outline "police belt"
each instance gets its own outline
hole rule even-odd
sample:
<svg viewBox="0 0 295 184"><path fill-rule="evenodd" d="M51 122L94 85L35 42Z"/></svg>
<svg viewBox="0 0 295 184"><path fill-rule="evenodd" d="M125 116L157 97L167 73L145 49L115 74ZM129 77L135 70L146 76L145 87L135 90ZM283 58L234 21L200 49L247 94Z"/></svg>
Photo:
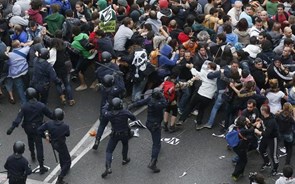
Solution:
<svg viewBox="0 0 295 184"><path fill-rule="evenodd" d="M33 128L37 128L42 125L42 122L35 123L27 122L23 122L23 126L31 126Z"/></svg>
<svg viewBox="0 0 295 184"><path fill-rule="evenodd" d="M117 131L112 131L112 133L111 134L116 136L120 136L127 135L125 136L129 135L130 131L131 130L125 130L127 131L115 132Z"/></svg>

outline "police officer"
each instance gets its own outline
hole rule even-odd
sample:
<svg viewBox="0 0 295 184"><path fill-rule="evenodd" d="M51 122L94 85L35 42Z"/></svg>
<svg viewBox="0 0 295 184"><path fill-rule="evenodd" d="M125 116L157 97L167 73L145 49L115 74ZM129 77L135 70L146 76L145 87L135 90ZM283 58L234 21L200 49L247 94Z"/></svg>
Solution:
<svg viewBox="0 0 295 184"><path fill-rule="evenodd" d="M120 99L121 97L122 99L125 94L126 90L123 77L123 73L120 70L118 65L114 63L110 62L112 61L112 56L109 52L105 51L101 54L102 61L96 71L96 76L98 80L98 82L103 82L104 78L107 74L115 76L114 77L114 84L115 84L117 89L120 93Z"/></svg>
<svg viewBox="0 0 295 184"><path fill-rule="evenodd" d="M42 125L44 115L51 119L53 118L53 114L52 113L43 103L39 102L38 102L36 98L37 94L36 90L33 88L28 88L26 91L26 97L28 98L28 102L25 103L21 108L18 114L16 119L13 121L12 125L7 131L7 135L10 135L16 127L18 127L21 122L26 134L27 134L29 149L31 153L31 157L34 162L35 158L35 148L34 148L36 145L37 155L37 159L39 163L40 167L40 174L43 174L49 170L44 166L44 156L42 140L41 136L38 135L37 128Z"/></svg>
<svg viewBox="0 0 295 184"><path fill-rule="evenodd" d="M112 99L111 103L112 107L111 110L108 110L108 105L107 103L104 107L102 111L106 119L111 122L112 128L112 132L110 136L110 139L107 146L106 153L106 168L105 172L101 175L104 179L107 175L112 173L111 166L112 158L112 154L118 142L121 141L123 146L122 150L122 154L123 158L122 165L126 165L130 162L130 158L128 158L128 142L131 135L131 133L130 128L128 123L128 119L130 119L134 121L136 118L129 110L123 109L123 101L119 98L115 97L117 98Z"/></svg>
<svg viewBox="0 0 295 184"><path fill-rule="evenodd" d="M122 94L120 90L119 91L117 87L115 84L115 78L113 75L107 74L103 77L102 81L101 94L102 97L101 102L101 110L102 110L104 105L108 102L109 104L109 111L111 108L111 101L113 98L122 96ZM98 147L100 142L100 139L106 126L108 122L106 118L104 117L102 113L100 113L100 124L97 130L97 132L95 142L93 148L95 150L97 150Z"/></svg>
<svg viewBox="0 0 295 184"><path fill-rule="evenodd" d="M8 157L4 166L4 167L8 172L8 174L9 184L24 184L26 183L27 175L29 175L33 172L32 171L29 164L27 159L21 155L24 153L25 149L25 144L21 141L16 141L13 146L13 150L14 154Z"/></svg>
<svg viewBox="0 0 295 184"><path fill-rule="evenodd" d="M47 62L47 59L49 59L49 53L48 49L44 48L41 48L36 59L34 63L33 74L31 84L37 91L38 92L40 97L40 101L45 104L47 104L48 97L49 93L50 82L53 81L57 85L61 85L61 81L57 76L56 72L51 64Z"/></svg>
<svg viewBox="0 0 295 184"><path fill-rule="evenodd" d="M66 137L70 136L70 133L69 126L63 122L64 116L64 112L61 108L56 108L53 113L54 117L55 120L46 123L39 127L38 130L39 135L40 135L50 141L52 145L53 149L57 151L59 155L60 166L61 168L61 172L59 176L56 184L65 184L67 183L63 181L63 179L66 175L70 169L71 165L71 159L66 143Z"/></svg>
<svg viewBox="0 0 295 184"><path fill-rule="evenodd" d="M148 109L147 120L146 125L152 136L153 145L152 146L152 152L151 161L148 166L154 173L156 173L160 172L160 168L159 170L156 165L159 152L160 152L161 144L161 123L163 119L163 110L168 104L168 103L160 89L155 88L151 96L145 99L140 100L136 102L129 106L129 110L130 109L137 106L148 105Z"/></svg>

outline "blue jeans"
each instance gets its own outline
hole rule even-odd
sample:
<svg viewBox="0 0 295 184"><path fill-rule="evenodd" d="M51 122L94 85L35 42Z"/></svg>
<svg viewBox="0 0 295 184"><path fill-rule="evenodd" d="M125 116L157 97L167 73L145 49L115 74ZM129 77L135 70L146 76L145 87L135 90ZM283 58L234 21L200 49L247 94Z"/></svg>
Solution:
<svg viewBox="0 0 295 184"><path fill-rule="evenodd" d="M182 112L184 111L188 101L190 99L191 93L191 88L187 87L189 88L186 88L181 90L182 94L182 95L179 100L178 106L181 112Z"/></svg>
<svg viewBox="0 0 295 184"><path fill-rule="evenodd" d="M26 99L24 86L24 82L22 78L22 76L15 78L14 79L9 77L6 80L5 86L8 92L12 92L13 88L13 85L15 85L15 87L19 96L20 100L21 100L21 104L23 104L27 101Z"/></svg>
<svg viewBox="0 0 295 184"><path fill-rule="evenodd" d="M71 86L68 78L67 75L61 75L63 76L59 76L59 77L64 85L67 99L69 100L73 100L73 95ZM61 86L62 85L56 85L56 88L59 95L62 95L63 94L63 90Z"/></svg>
<svg viewBox="0 0 295 184"><path fill-rule="evenodd" d="M216 115L218 111L222 105L224 101L222 97L222 95L224 91L225 90L219 90L213 107L211 111L210 116L208 121L208 125L213 126Z"/></svg>
<svg viewBox="0 0 295 184"><path fill-rule="evenodd" d="M132 101L134 102L141 99L142 92L144 89L148 80L148 79L146 76L142 81L135 83L133 83L132 96Z"/></svg>

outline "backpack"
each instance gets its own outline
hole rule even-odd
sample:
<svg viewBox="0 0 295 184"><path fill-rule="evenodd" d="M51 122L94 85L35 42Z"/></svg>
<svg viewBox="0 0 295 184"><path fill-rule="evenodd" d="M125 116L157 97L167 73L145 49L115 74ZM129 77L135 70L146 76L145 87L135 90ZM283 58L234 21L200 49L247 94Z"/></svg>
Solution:
<svg viewBox="0 0 295 184"><path fill-rule="evenodd" d="M169 101L167 102L171 102L175 100L176 94L175 90L175 86L174 82L170 81L164 81L163 86L163 91L165 99Z"/></svg>
<svg viewBox="0 0 295 184"><path fill-rule="evenodd" d="M90 43L88 39L84 38L80 39L82 40L79 40L80 45L85 49L88 51L92 49L94 49L94 45L91 43Z"/></svg>
<svg viewBox="0 0 295 184"><path fill-rule="evenodd" d="M149 60L150 58L150 63L156 67L158 67L158 59L160 54L159 49L156 49L152 51L149 56L150 57Z"/></svg>
<svg viewBox="0 0 295 184"><path fill-rule="evenodd" d="M233 129L233 130L227 133L225 137L226 140L228 144L231 148L233 148L239 145L240 141L241 141L240 137L245 140L247 139L243 137L240 133L239 129L235 130L237 129Z"/></svg>

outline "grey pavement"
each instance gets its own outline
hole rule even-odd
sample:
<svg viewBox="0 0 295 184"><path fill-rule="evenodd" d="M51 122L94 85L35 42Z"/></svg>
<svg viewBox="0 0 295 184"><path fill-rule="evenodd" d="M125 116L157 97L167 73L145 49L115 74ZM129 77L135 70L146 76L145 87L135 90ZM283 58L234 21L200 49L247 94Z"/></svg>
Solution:
<svg viewBox="0 0 295 184"><path fill-rule="evenodd" d="M162 136L164 140L158 161L158 165L161 170L159 174L152 173L147 167L150 159L152 143L150 134L148 130L140 128L139 132L140 137L131 139L129 145L129 154L131 161L127 166L120 165L122 160L121 153L122 145L119 143L113 155L114 159L112 165L113 173L104 179L100 177L104 170L105 154L108 136L101 143L97 151L91 149L94 139L88 136L88 132L97 121L99 114L99 93L91 89L73 94L78 104L72 107L66 106L62 108L65 110L65 122L70 125L71 135L67 140L69 150L73 150L80 141L85 139L79 150L71 158L75 163L65 180L71 184L115 184L119 183L134 184L140 183L147 184L151 183L158 184L230 184L234 183L231 178L234 167L230 161L235 154L227 149L225 139L221 138L213 137L212 133L219 134L220 127L217 125L220 120L220 115L217 117L216 124L212 130L204 129L200 131L195 131L193 120L193 116L187 120L181 130L171 134L163 131ZM6 131L9 127L16 116L19 106L9 104L6 97L0 97L0 125L1 129L0 138L0 166L0 171L4 170L3 166L7 157L12 153L12 145L17 140L22 140L27 144L26 136L21 127L17 128L10 137L6 135ZM45 160L45 164L52 168L49 172L43 175L35 174L30 175L27 183L32 184L42 183L48 177L57 165L54 160L51 148L44 140ZM249 172L257 171L262 163L262 160L257 153L253 152L249 154L249 160L244 175L237 183L245 184L249 183L248 176ZM52 109L59 106L58 98L55 93L55 89L51 88L50 100L49 107ZM274 177L270 176L270 170L267 170L262 173L267 179L267 184L272 184L278 176ZM23 155L28 159L33 168L39 164L30 160L28 148ZM146 119L146 111L137 115L137 116L143 123ZM50 177L49 183L53 183L59 172ZM5 174L0 174L0 184L6 178ZM280 159L280 172L284 161L284 157ZM207 112L204 121L208 116L209 112ZM74 83L73 87L78 86ZM91 80L87 82L90 84Z"/></svg>

